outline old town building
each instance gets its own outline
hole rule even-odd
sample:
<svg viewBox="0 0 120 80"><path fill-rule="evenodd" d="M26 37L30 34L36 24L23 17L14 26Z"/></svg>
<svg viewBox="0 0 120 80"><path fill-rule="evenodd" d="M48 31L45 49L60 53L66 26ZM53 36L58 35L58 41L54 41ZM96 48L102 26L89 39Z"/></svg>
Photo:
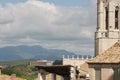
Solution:
<svg viewBox="0 0 120 80"><path fill-rule="evenodd" d="M120 0L97 0L97 29L95 33L95 56L97 56L97 55L102 53L116 43L120 38L120 14L119 16L120 12L120 7L119 9L120 5Z"/></svg>
<svg viewBox="0 0 120 80"><path fill-rule="evenodd" d="M91 75L90 80L120 80L120 41L119 41L110 48L99 55L93 59L89 60L88 62L90 70L91 71L89 71Z"/></svg>
<svg viewBox="0 0 120 80"><path fill-rule="evenodd" d="M97 0L97 30L95 34L95 55L96 57L86 62L89 64L90 80L120 80L120 40L119 42L120 38L120 8L119 9L120 5L120 0Z"/></svg>

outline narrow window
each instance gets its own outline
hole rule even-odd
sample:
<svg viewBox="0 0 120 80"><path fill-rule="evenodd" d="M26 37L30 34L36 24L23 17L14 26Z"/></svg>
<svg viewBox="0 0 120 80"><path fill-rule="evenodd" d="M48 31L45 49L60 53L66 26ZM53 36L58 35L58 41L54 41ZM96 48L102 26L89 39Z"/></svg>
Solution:
<svg viewBox="0 0 120 80"><path fill-rule="evenodd" d="M95 80L101 80L101 69L100 68L96 68L95 71Z"/></svg>
<svg viewBox="0 0 120 80"><path fill-rule="evenodd" d="M115 29L118 29L118 17L119 7L117 6L115 10Z"/></svg>
<svg viewBox="0 0 120 80"><path fill-rule="evenodd" d="M106 26L106 30L108 30L108 8L107 7L105 8L106 14L106 19L105 17Z"/></svg>

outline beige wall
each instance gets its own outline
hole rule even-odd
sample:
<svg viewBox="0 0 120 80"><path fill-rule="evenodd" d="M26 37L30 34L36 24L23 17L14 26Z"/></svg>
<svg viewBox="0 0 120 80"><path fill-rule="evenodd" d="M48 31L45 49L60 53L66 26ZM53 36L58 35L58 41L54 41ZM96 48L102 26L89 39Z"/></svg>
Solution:
<svg viewBox="0 0 120 80"><path fill-rule="evenodd" d="M109 68L101 68L101 80L113 80L113 69ZM90 68L90 72L89 70L90 74L90 80L95 80L95 69L94 68Z"/></svg>
<svg viewBox="0 0 120 80"><path fill-rule="evenodd" d="M90 80L95 80L95 69L94 68L90 68L89 70L90 76Z"/></svg>
<svg viewBox="0 0 120 80"><path fill-rule="evenodd" d="M103 52L109 48L118 41L118 40L120 33L120 15L119 17L119 21L118 19L119 23L119 29L115 29L115 7L118 6L120 7L119 4L120 4L120 0L98 0L97 5L97 29L95 35L95 55L101 54ZM105 9L106 7L109 8L108 17L109 17L108 20L108 30L106 30L106 13ZM109 5L106 4L110 3L109 4Z"/></svg>
<svg viewBox="0 0 120 80"><path fill-rule="evenodd" d="M97 55L102 53L109 48L115 44L118 40L116 37L116 39L114 38L98 38L96 39L95 40L95 47L96 45L95 49L95 53L96 57ZM118 35L117 32L116 34Z"/></svg>
<svg viewBox="0 0 120 80"><path fill-rule="evenodd" d="M89 60L87 59L73 59L69 58L71 59L65 58L63 60L63 65L70 65L75 66L79 66L85 63L86 60Z"/></svg>
<svg viewBox="0 0 120 80"><path fill-rule="evenodd" d="M51 73L46 75L46 80L63 80L65 79L61 76L59 75L56 75L56 79L54 79L54 74Z"/></svg>
<svg viewBox="0 0 120 80"><path fill-rule="evenodd" d="M46 80L53 80L53 74L49 73L51 74L47 74L46 76Z"/></svg>
<svg viewBox="0 0 120 80"><path fill-rule="evenodd" d="M1 74L1 68L0 70L0 76Z"/></svg>
<svg viewBox="0 0 120 80"><path fill-rule="evenodd" d="M113 76L114 72L113 74L113 69L109 68L102 68L101 71L101 76L102 80L113 80Z"/></svg>
<svg viewBox="0 0 120 80"><path fill-rule="evenodd" d="M90 69L89 70L90 76L90 80L95 80L95 76L96 78L95 73L95 68L102 68L101 69L101 80L113 80L113 78L114 72L112 67L115 67L115 65L106 65L108 64L104 65L103 64L99 65L96 65L92 64L94 65L89 65ZM101 66L102 67L100 67L100 66Z"/></svg>
<svg viewBox="0 0 120 80"><path fill-rule="evenodd" d="M56 75L56 80L63 80L63 77L59 75Z"/></svg>

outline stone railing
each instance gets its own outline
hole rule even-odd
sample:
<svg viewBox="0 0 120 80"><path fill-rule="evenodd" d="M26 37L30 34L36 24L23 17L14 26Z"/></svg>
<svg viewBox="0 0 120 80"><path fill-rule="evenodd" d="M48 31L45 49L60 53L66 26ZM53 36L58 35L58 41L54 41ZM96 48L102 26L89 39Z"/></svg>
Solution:
<svg viewBox="0 0 120 80"><path fill-rule="evenodd" d="M64 54L62 58L65 59L81 59L79 60L89 59L93 58L93 56L85 55L79 55L81 56L77 55L73 55L71 56L67 55L66 57Z"/></svg>

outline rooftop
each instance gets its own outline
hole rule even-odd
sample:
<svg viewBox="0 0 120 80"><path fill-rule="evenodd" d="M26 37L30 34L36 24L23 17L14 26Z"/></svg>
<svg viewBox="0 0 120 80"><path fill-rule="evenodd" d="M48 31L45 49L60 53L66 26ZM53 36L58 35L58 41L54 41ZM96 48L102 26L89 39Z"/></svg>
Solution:
<svg viewBox="0 0 120 80"><path fill-rule="evenodd" d="M53 73L64 76L69 76L70 75L70 71L69 73L71 67L74 67L70 65L56 65L48 66L44 65L46 66L36 66L36 68L40 69L38 70L42 69L48 72Z"/></svg>
<svg viewBox="0 0 120 80"><path fill-rule="evenodd" d="M119 41L116 43L111 47L107 50L96 57L88 61L88 63L118 63L116 64L120 63L120 41Z"/></svg>

